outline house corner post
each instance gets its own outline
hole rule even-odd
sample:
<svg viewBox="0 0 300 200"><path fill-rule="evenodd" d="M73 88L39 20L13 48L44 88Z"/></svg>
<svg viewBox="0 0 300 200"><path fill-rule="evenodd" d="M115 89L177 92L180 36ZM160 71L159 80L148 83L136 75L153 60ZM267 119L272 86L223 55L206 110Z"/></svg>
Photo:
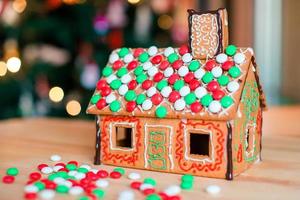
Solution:
<svg viewBox="0 0 300 200"><path fill-rule="evenodd" d="M227 143L226 147L227 151L227 164L226 179L229 180L233 180L233 167L232 150L232 127L230 122L227 122Z"/></svg>
<svg viewBox="0 0 300 200"><path fill-rule="evenodd" d="M100 165L101 163L100 157L101 145L101 138L100 133L101 135L100 131L101 133L100 124L100 116L96 116L95 118L96 126L96 134L95 151L94 164L96 165Z"/></svg>

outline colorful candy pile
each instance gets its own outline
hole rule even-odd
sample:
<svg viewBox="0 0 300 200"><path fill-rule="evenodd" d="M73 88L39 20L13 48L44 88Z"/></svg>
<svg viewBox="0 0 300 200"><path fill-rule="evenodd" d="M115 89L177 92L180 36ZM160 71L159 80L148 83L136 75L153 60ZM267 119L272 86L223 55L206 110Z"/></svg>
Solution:
<svg viewBox="0 0 300 200"><path fill-rule="evenodd" d="M148 111L154 108L156 116L163 119L167 114L168 105L172 110L198 113L204 110L214 114L230 107L234 102L232 94L238 90L240 85L237 79L241 76L242 72L239 66L245 61L245 55L237 50L234 45L229 45L226 49L225 53L221 53L214 58L205 61L199 60L194 60L187 46L185 45L177 49L170 47L163 49L159 49L155 46L145 49L140 48L134 49L122 48L115 51L110 55L109 61L102 73L103 77L97 84L95 93L91 99L91 103L101 110L107 107L113 112L117 112L123 109L129 112L133 112L137 109L144 111Z"/></svg>
<svg viewBox="0 0 300 200"><path fill-rule="evenodd" d="M19 173L19 170L17 168L13 167L9 168L8 168L6 172L6 174L7 175L3 176L2 181L3 183L10 184L14 182L15 180L15 175L16 177Z"/></svg>

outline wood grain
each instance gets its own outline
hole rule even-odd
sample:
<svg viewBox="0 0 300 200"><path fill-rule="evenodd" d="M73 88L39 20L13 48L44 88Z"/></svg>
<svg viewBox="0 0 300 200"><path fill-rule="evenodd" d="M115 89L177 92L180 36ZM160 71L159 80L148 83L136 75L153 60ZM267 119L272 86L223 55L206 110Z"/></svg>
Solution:
<svg viewBox="0 0 300 200"><path fill-rule="evenodd" d="M183 191L182 194L183 199L222 199L226 200L241 199L300 199L300 125L299 121L300 113L300 106L293 107L272 107L264 114L263 141L263 162L258 163L241 175L237 177L232 181L225 180L196 177L194 189L190 191ZM93 164L95 129L94 122L73 120L33 118L31 119L15 119L0 122L0 177L4 176L6 168L14 166L19 168L20 173L16 178L16 182L11 185L6 185L0 182L0 200L16 200L22 199L24 185L30 172L34 171L36 166L40 163L46 163L51 164L49 157L53 154L58 154L63 157L63 161L76 160L82 163ZM162 189L171 184L176 184L180 183L180 175L128 169L125 171L139 171L143 177L154 177L158 182L158 188ZM120 180L110 180L111 185L107 190L107 199L116 199L119 192L128 188L130 181L125 177ZM204 192L205 187L211 184L218 184L222 189L221 193L216 196L212 196ZM71 199L70 195L56 195L57 199ZM101 165L94 168L114 169L114 167ZM136 192L137 199L143 199L142 195Z"/></svg>

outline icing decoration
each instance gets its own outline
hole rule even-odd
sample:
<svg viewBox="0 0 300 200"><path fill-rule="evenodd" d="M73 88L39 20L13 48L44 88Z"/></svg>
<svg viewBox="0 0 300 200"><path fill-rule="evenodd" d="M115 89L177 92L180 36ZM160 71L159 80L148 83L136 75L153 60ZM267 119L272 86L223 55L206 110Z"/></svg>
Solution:
<svg viewBox="0 0 300 200"><path fill-rule="evenodd" d="M104 97L109 95L111 92L111 88L107 86L103 87L100 91L100 95L104 96Z"/></svg>
<svg viewBox="0 0 300 200"><path fill-rule="evenodd" d="M185 101L183 99L179 99L175 101L174 106L175 110L180 111L184 109L186 105Z"/></svg>
<svg viewBox="0 0 300 200"><path fill-rule="evenodd" d="M162 72L158 72L154 75L153 80L153 81L158 82L162 80L164 76Z"/></svg>
<svg viewBox="0 0 300 200"><path fill-rule="evenodd" d="M245 59L245 55L242 53L238 53L236 54L235 54L233 58L235 63L239 64L243 63Z"/></svg>
<svg viewBox="0 0 300 200"><path fill-rule="evenodd" d="M146 100L142 103L142 107L144 111L145 110L146 111L151 109L152 107L152 101L148 99Z"/></svg>
<svg viewBox="0 0 300 200"><path fill-rule="evenodd" d="M226 54L222 53L220 55L219 53L216 57L216 61L219 63L225 63L223 62L227 61L228 57Z"/></svg>
<svg viewBox="0 0 300 200"><path fill-rule="evenodd" d="M117 72L117 76L120 77L121 77L129 72L128 71L125 67L120 68Z"/></svg>
<svg viewBox="0 0 300 200"><path fill-rule="evenodd" d="M214 113L218 113L221 109L221 105L219 101L213 100L215 101L213 101L210 103L208 109L209 107L210 112Z"/></svg>
<svg viewBox="0 0 300 200"><path fill-rule="evenodd" d="M161 91L162 89L168 85L168 81L166 80L160 80L162 81L158 82L157 86L156 84L157 89Z"/></svg>
<svg viewBox="0 0 300 200"><path fill-rule="evenodd" d="M171 64L167 61L165 59L164 62L163 60L159 66L159 69L164 70Z"/></svg>
<svg viewBox="0 0 300 200"><path fill-rule="evenodd" d="M225 51L228 56L232 56L236 53L237 49L238 48L234 45L228 45L225 50Z"/></svg>
<svg viewBox="0 0 300 200"><path fill-rule="evenodd" d="M140 56L144 51L144 49L142 48L138 48L134 50L133 53L134 57L136 58Z"/></svg>
<svg viewBox="0 0 300 200"><path fill-rule="evenodd" d="M192 91L199 87L201 85L200 81L196 80L198 79L194 79L189 82L189 86Z"/></svg>
<svg viewBox="0 0 300 200"><path fill-rule="evenodd" d="M154 56L158 51L157 47L155 46L151 46L150 48L149 46L148 53L150 56Z"/></svg>
<svg viewBox="0 0 300 200"><path fill-rule="evenodd" d="M232 81L228 83L227 88L229 92L234 92L238 90L239 88L239 83L236 81Z"/></svg>

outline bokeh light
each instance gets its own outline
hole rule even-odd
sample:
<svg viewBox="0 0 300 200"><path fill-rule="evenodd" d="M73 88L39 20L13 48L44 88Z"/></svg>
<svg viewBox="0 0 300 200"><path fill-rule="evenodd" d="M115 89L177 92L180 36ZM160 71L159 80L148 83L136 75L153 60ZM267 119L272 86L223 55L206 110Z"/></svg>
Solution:
<svg viewBox="0 0 300 200"><path fill-rule="evenodd" d="M49 96L50 100L54 102L58 102L62 101L62 100L64 96L64 92L62 88L56 86L56 87L51 88L49 92Z"/></svg>
<svg viewBox="0 0 300 200"><path fill-rule="evenodd" d="M7 71L6 63L2 61L0 61L0 76L6 76L4 75L8 72Z"/></svg>
<svg viewBox="0 0 300 200"><path fill-rule="evenodd" d="M14 0L12 4L13 9L18 13L22 13L25 9L27 5L27 4L26 0Z"/></svg>
<svg viewBox="0 0 300 200"><path fill-rule="evenodd" d="M12 57L8 59L6 64L7 68L10 72L15 73L19 71L21 66L21 60L18 58L16 57Z"/></svg>
<svg viewBox="0 0 300 200"><path fill-rule="evenodd" d="M165 14L163 15L162 15L159 17L157 22L159 27L162 29L167 30L171 28L173 24L173 20L171 16Z"/></svg>
<svg viewBox="0 0 300 200"><path fill-rule="evenodd" d="M140 0L128 0L128 3L132 4L136 4L140 2Z"/></svg>
<svg viewBox="0 0 300 200"><path fill-rule="evenodd" d="M66 110L68 114L72 116L76 116L80 113L81 109L81 106L79 102L75 100L72 100L68 102L66 106Z"/></svg>

